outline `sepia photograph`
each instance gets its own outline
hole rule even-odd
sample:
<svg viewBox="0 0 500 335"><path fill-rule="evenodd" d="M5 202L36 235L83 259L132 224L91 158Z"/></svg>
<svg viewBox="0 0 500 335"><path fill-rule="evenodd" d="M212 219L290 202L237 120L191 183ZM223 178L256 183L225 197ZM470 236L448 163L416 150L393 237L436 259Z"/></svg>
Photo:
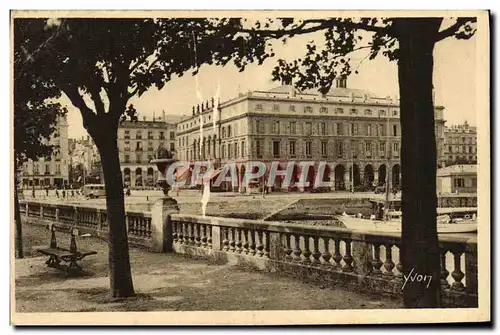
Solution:
<svg viewBox="0 0 500 335"><path fill-rule="evenodd" d="M491 322L490 277L490 38L489 11L10 11L11 99L11 323L15 325L71 324L244 325L357 324Z"/></svg>

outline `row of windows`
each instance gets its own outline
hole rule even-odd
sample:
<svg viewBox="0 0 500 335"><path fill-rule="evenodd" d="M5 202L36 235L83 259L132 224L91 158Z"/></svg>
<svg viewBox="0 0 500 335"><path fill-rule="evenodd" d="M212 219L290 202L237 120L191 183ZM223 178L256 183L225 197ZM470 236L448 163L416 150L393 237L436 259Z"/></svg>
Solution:
<svg viewBox="0 0 500 335"><path fill-rule="evenodd" d="M319 109L319 113L324 114L329 114L331 110L335 114L340 115L344 114L349 115L361 115L370 116L374 114L374 111L370 109L364 109L363 112L355 108L352 108L345 112L343 108L332 108L321 106ZM282 107L287 108L282 105L278 104L273 104L271 108L272 112L279 112ZM313 113L313 106L303 106L302 112L307 113ZM264 104L255 104L255 111L264 111L265 109ZM292 104L288 106L288 112L297 112L297 106ZM387 115L385 110L379 110L378 115L382 117ZM392 110L391 116L398 116L399 114L398 110Z"/></svg>
<svg viewBox="0 0 500 335"><path fill-rule="evenodd" d="M33 166L33 174L39 174L40 172L40 167L38 163L34 163ZM48 164L44 164L44 169L43 173L46 174L51 174L50 167L50 165ZM60 164L56 164L55 167L55 173L58 174L61 172L60 168ZM25 169L25 171L27 175L27 171Z"/></svg>
<svg viewBox="0 0 500 335"><path fill-rule="evenodd" d="M179 124L178 127L179 130L183 130L192 128L192 127L200 124L199 119L200 118L194 118L192 122ZM202 116L203 122L204 125L206 122L210 122L212 120L212 116L213 115L210 114Z"/></svg>
<svg viewBox="0 0 500 335"><path fill-rule="evenodd" d="M455 147L451 146L448 146L448 149L449 153L474 153L474 147L472 146L459 146ZM468 148L468 152L467 150Z"/></svg>
<svg viewBox="0 0 500 335"><path fill-rule="evenodd" d="M165 133L164 131L160 131L158 132L158 136L156 136L156 132L152 131L147 131L147 135L146 133L144 139L156 139L165 140ZM135 133L135 139L143 139L143 131L138 129ZM131 139L131 131L129 130L125 130L124 133L124 139ZM169 139L171 140L175 140L175 132L170 131L172 132L169 132Z"/></svg>
<svg viewBox="0 0 500 335"><path fill-rule="evenodd" d="M449 144L475 144L476 142L476 137L447 137L445 141Z"/></svg>
<svg viewBox="0 0 500 335"><path fill-rule="evenodd" d="M358 154L363 151L366 157L372 157L372 150L376 150L376 146L371 142L366 142L363 144L355 142L350 144L350 150L346 144L342 141L335 141L334 148L338 158L343 158L345 153L353 158L357 158ZM271 155L276 158L278 158L282 155L281 150L281 141L276 140L271 142ZM294 139L287 142L287 152L290 157L295 157L297 154L297 143ZM303 152L302 154L308 157L312 157L313 147L313 141L306 141L303 147ZM263 154L264 140L255 140L256 154L257 158L262 158ZM320 141L320 153L322 157L327 157L328 153L328 141ZM379 143L379 157L386 157L386 143ZM398 142L394 142L392 145L393 154L398 156L400 148ZM348 153L345 151L351 151Z"/></svg>
<svg viewBox="0 0 500 335"><path fill-rule="evenodd" d="M327 123L325 122L315 123L313 128L313 122L300 122L292 121L288 122L276 121L272 121L269 132L273 134L278 134L282 133L289 134L302 134L309 136L314 134L327 135ZM345 135L380 136L386 136L387 130L387 125L383 124L370 124L348 123L333 123L333 133L336 135ZM254 129L256 134L266 134L266 122L264 121L256 120ZM391 128L391 136L399 136L400 134L398 125L393 124Z"/></svg>
<svg viewBox="0 0 500 335"><path fill-rule="evenodd" d="M142 146L142 142L136 142L136 146L134 147L134 151L144 151L144 147ZM146 146L147 151L154 151L158 148L155 148L152 144L148 144L147 148ZM129 146L129 142L125 141L124 151L131 151L131 147ZM175 142L170 142L170 151L175 151Z"/></svg>
<svg viewBox="0 0 500 335"><path fill-rule="evenodd" d="M242 142L237 142L225 144L221 144L221 158L232 158L245 157L247 154L246 141L240 141ZM207 145L202 147L201 154L200 151L200 147L193 148L186 150L186 159L188 160L205 159L206 156L210 156L211 152L215 154L215 145Z"/></svg>

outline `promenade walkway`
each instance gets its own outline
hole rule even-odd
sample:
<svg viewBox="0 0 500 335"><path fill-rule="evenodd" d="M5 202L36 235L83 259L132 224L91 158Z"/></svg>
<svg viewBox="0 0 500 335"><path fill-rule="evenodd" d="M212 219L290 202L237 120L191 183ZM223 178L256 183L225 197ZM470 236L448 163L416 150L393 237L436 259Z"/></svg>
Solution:
<svg viewBox="0 0 500 335"><path fill-rule="evenodd" d="M107 243L94 237L81 237L77 243L80 248L98 250L98 255L89 257L81 263L88 274L79 278L65 278L62 272L48 268L44 265L45 258L34 255L33 251L36 246L47 245L49 238L49 232L41 226L24 225L24 245L27 258L15 261L15 288L17 312L116 311L158 311L261 310L334 309L375 309L402 308L401 300L375 295L371 296L339 288L335 289L328 288L266 273L245 271L229 265L210 264L207 260L190 259L176 254L156 254L133 248L130 252L135 290L138 297L124 300L109 298L109 279L107 275ZM59 233L58 241L65 244L69 242L69 237Z"/></svg>

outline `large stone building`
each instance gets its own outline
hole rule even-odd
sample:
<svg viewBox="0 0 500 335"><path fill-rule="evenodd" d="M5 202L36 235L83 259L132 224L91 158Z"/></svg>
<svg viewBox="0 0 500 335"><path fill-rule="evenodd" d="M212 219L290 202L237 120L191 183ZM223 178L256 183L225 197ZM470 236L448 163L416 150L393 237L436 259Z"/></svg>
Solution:
<svg viewBox="0 0 500 335"><path fill-rule="evenodd" d="M118 132L118 141L119 155L124 185L138 188L154 186L158 177L157 168L149 162L153 159L158 148L161 144L166 148L175 152L176 123L180 120L173 116L166 116L163 111L162 116L148 120L144 117L140 120L135 122L126 121L121 123Z"/></svg>
<svg viewBox="0 0 500 335"><path fill-rule="evenodd" d="M477 193L477 165L473 165L455 165L442 168L437 171L437 185L438 193L442 194L451 193Z"/></svg>
<svg viewBox="0 0 500 335"><path fill-rule="evenodd" d="M100 165L100 155L95 144L90 136L79 139L70 139L70 181L75 184L82 185L84 176L88 183L88 178L93 179L93 182L98 183L103 183L103 174Z"/></svg>
<svg viewBox="0 0 500 335"><path fill-rule="evenodd" d="M32 187L38 188L51 187L59 187L68 186L69 182L69 169L70 161L68 135L68 124L66 116L60 116L58 120L56 129L49 140L49 144L56 146L51 159L41 158L35 161L29 160L24 163L21 173L21 184L23 188Z"/></svg>
<svg viewBox="0 0 500 335"><path fill-rule="evenodd" d="M292 86L283 85L267 91L252 91L220 104L214 114L214 100L193 108L191 115L182 119L177 126L178 159L192 162L196 160L210 160L217 166L229 162L236 162L240 179L245 170L245 162L257 160L268 164L273 161L279 161L284 164L290 161L313 161L317 164L308 171L308 181L313 181L318 170L318 162L325 160L328 164L321 178L325 181L332 181L336 190L350 189L366 183L384 183L388 176L392 184L398 185L401 181L400 158L400 139L399 100L388 97L379 97L367 91L347 88L345 79L338 79L335 86L325 96L314 91L298 92ZM442 157L442 148L444 141L444 131L443 106L436 106L435 110L438 157ZM297 181L300 175L298 165L295 170L292 182ZM281 189L281 180L277 180L274 189Z"/></svg>
<svg viewBox="0 0 500 335"><path fill-rule="evenodd" d="M445 137L444 149L442 158L446 165L461 164L476 164L477 160L477 130L476 126L471 126L465 121L463 125L455 125L448 127L446 127L444 131Z"/></svg>

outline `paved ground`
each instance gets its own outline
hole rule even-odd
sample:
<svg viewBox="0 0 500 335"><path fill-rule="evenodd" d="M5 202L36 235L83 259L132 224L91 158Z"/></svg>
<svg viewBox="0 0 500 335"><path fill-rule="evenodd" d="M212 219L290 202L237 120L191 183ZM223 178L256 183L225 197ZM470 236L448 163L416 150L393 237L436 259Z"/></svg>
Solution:
<svg viewBox="0 0 500 335"><path fill-rule="evenodd" d="M271 310L304 309L370 309L401 308L401 301L379 296L368 296L340 289L328 289L290 279L263 273L242 271L232 266L211 264L204 260L191 260L175 254L154 254L138 249L130 250L134 284L137 297L125 300L112 299L108 295L109 281L107 275L107 246L103 241L93 238L79 238L78 247L95 249L99 254L81 262L88 274L80 278L66 279L60 271L47 268L42 257L33 257L33 246L48 244L49 234L45 229L37 226L24 225L24 246L28 257L15 262L16 311L21 312L106 311L160 311L175 310L180 311L203 310ZM59 243L69 243L69 237L60 234Z"/></svg>

